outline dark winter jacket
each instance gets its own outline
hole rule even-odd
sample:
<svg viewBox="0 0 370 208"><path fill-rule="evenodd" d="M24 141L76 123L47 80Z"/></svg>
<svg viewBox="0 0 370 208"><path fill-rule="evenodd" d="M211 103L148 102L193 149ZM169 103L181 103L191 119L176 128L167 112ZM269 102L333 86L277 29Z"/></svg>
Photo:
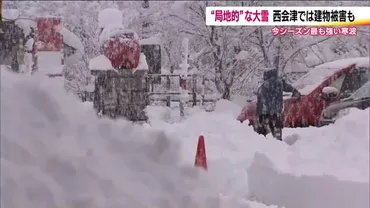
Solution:
<svg viewBox="0 0 370 208"><path fill-rule="evenodd" d="M295 89L289 84L288 84L282 79L278 77L277 70L269 70L264 73L264 81L258 90L257 97L256 116L265 115L275 115L280 116L283 110L283 92L290 92L299 94L299 92Z"/></svg>

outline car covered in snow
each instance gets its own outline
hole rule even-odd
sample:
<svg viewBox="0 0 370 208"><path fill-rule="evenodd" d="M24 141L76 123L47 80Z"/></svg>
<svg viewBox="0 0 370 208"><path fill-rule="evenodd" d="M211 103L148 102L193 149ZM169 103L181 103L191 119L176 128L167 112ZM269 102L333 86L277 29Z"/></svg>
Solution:
<svg viewBox="0 0 370 208"><path fill-rule="evenodd" d="M293 85L302 95L299 99L294 99L291 94L284 94L284 102L283 123L284 127L296 127L319 126L321 113L323 109L332 103L342 99L350 97L353 93L365 84L369 80L370 62L369 57L361 57L357 58L351 58L338 60L320 65L312 69L306 74L296 81ZM243 108L237 119L241 122L248 120L250 125L254 127L255 131L259 133L259 124L255 114L256 108L256 101L251 101Z"/></svg>
<svg viewBox="0 0 370 208"><path fill-rule="evenodd" d="M348 114L352 108L355 108L363 110L370 107L370 81L369 81L349 97L338 101L331 104L321 112L320 125L321 126L327 125L333 123L339 118L343 116Z"/></svg>

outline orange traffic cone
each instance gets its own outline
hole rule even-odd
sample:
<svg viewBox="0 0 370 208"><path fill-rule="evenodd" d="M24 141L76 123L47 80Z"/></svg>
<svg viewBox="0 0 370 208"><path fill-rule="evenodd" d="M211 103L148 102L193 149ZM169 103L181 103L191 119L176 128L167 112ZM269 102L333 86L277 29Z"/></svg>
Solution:
<svg viewBox="0 0 370 208"><path fill-rule="evenodd" d="M205 170L207 170L207 163L205 147L204 137L203 136L199 136L198 142L196 155L195 158L195 162L194 166L196 167L200 167L204 169Z"/></svg>

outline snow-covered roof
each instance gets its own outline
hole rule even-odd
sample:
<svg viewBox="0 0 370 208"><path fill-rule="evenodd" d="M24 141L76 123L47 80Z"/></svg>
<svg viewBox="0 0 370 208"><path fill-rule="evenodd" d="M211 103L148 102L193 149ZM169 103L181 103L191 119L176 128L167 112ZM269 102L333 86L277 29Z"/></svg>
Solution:
<svg viewBox="0 0 370 208"><path fill-rule="evenodd" d="M110 61L107 57L103 55L100 55L94 58L89 61L89 69L92 70L112 70L114 69Z"/></svg>
<svg viewBox="0 0 370 208"><path fill-rule="evenodd" d="M25 36L29 35L31 31L31 28L36 28L36 22L34 20L30 19L17 19L15 22L16 25L22 29Z"/></svg>
<svg viewBox="0 0 370 208"><path fill-rule="evenodd" d="M357 58L354 58L342 59L322 64L312 69L293 84L295 88L296 88L303 94L308 94L318 86L326 79L333 74L340 70L353 64L356 64L356 66L361 67L369 67L370 65L370 58L368 57L361 57Z"/></svg>
<svg viewBox="0 0 370 208"><path fill-rule="evenodd" d="M108 8L99 12L98 19L99 27L102 28L106 27L106 25L114 24L117 25L122 25L123 23L123 16L122 12L117 9L113 8Z"/></svg>
<svg viewBox="0 0 370 208"><path fill-rule="evenodd" d="M112 37L119 35L128 34L133 35L133 38L137 40L138 40L138 36L136 32L132 30L128 29L125 29L123 25L111 24L107 25L106 25L99 37L99 45L102 45Z"/></svg>
<svg viewBox="0 0 370 208"><path fill-rule="evenodd" d="M2 18L4 21L11 20L15 20L15 24L23 30L25 36L26 36L31 32L31 28L36 28L36 23L33 19L29 18L21 17L19 11L16 9L3 9L2 12Z"/></svg>
<svg viewBox="0 0 370 208"><path fill-rule="evenodd" d="M110 60L105 56L104 55L100 55L94 58L89 61L89 69L92 70L99 70L103 71L108 70L115 70L111 64ZM148 65L146 61L146 57L143 52L142 54L141 52L138 66L132 71L133 73L138 70L147 70L149 69Z"/></svg>
<svg viewBox="0 0 370 208"><path fill-rule="evenodd" d="M84 47L81 41L78 36L73 33L64 27L62 26L60 27L58 27L57 30L61 35L62 33L63 38L63 42L67 45L78 50L83 53L84 51Z"/></svg>

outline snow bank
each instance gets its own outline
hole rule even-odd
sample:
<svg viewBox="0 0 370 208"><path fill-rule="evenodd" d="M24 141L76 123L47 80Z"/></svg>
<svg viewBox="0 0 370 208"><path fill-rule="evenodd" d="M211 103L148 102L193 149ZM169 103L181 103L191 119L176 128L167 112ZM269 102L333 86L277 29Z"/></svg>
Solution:
<svg viewBox="0 0 370 208"><path fill-rule="evenodd" d="M281 174L289 175L292 181L292 187L298 178L307 176L315 178L328 178L326 185L334 181L339 181L335 188L345 187L362 193L369 194L357 188L351 188L353 184L369 184L369 140L368 136L369 128L369 110L353 113L339 120L333 125L320 128L313 127L309 128L284 129L283 134L284 139L299 139L293 145L289 145L284 142L277 141L268 135L267 139L255 133L252 128L245 123L238 122L233 114L234 110L238 112L242 107L225 104L227 101L220 101L217 106L218 110L211 113L200 111L193 112L183 121L170 124L164 121L160 121L159 116L153 118L154 112L148 115L151 122L151 128L164 130L171 139L181 142L182 146L181 153L184 164L193 164L198 137L204 134L208 163L208 177L218 181L217 187L222 190L222 194L243 197L250 196L254 194L258 199L273 204L288 205L288 201L269 201L258 194L263 192L261 189L266 187L269 180L262 172L260 178L256 178L256 182L266 180L266 184L250 184L251 180L258 176L258 172L250 176L249 171L253 170L253 165L256 161L255 155L259 154L268 159L274 168L274 172ZM280 197L282 193L288 196L293 194L285 191L285 187L280 187L279 192L273 186L272 190L276 192L265 190L272 197ZM298 203L313 200L311 196L297 195L299 191L293 198ZM288 182L284 182L289 190L293 189ZM349 195L351 201L355 201L355 196ZM302 191L306 188L297 184ZM317 200L317 204L326 202ZM341 190L332 195L337 196ZM150 111L156 111L154 106ZM310 206L314 207L327 207L323 206ZM262 188L255 191L256 187ZM323 189L328 191L330 187ZM300 208L305 206L294 206ZM171 115L168 111L166 115ZM247 168L252 166L252 169Z"/></svg>
<svg viewBox="0 0 370 208"><path fill-rule="evenodd" d="M99 12L98 19L99 27L102 28L103 28L107 25L113 24L122 25L123 23L123 16L122 12L117 9L113 8L108 8Z"/></svg>
<svg viewBox="0 0 370 208"><path fill-rule="evenodd" d="M62 63L62 56L61 52L43 51L39 51L38 54L38 69L37 73L46 74L57 74L62 73L63 66Z"/></svg>
<svg viewBox="0 0 370 208"><path fill-rule="evenodd" d="M299 135L299 140L290 149L290 153L295 157L289 157L287 161L293 168L287 171L296 175L315 175L320 176L324 174L334 176L341 180L364 182L369 182L369 121L370 109L353 111L349 114L337 120L335 124L320 128L314 128L316 127L297 129L286 129L283 134L286 136ZM279 165L281 170L286 169L284 164Z"/></svg>
<svg viewBox="0 0 370 208"><path fill-rule="evenodd" d="M356 109L346 116L341 118L334 124L323 128L289 129L284 133L289 137L294 135L300 139L290 148L288 153L284 157L276 155L274 156L265 152L258 153L254 156L254 160L248 171L249 185L250 194L257 198L259 201L286 206L287 208L294 207L306 208L317 207L330 207L343 208L352 207L365 208L369 207L369 139L368 135L369 131L369 120L370 110L360 110Z"/></svg>
<svg viewBox="0 0 370 208"><path fill-rule="evenodd" d="M62 86L56 86L54 80L41 76L23 77L2 71L1 76L1 130L1 202L3 206L8 208L29 207L105 207L109 208L122 207L167 207L222 208L237 207L244 208L249 206L231 198L224 199L219 196L219 191L215 185L219 182L210 180L203 171L195 170L191 164L184 166L179 165L178 143L170 140L161 132L146 129L124 121L117 122L109 120L97 118L95 112L89 111L72 95L66 94Z"/></svg>
<svg viewBox="0 0 370 208"><path fill-rule="evenodd" d="M369 183L364 182L344 181L328 175L318 176L312 176L308 175L302 176L297 176L281 172L274 167L272 162L264 154L256 154L253 162L248 171L250 196L259 201L262 201L267 204L276 204L290 208L311 208L315 207L320 208L346 208L350 207L363 208L369 208Z"/></svg>
<svg viewBox="0 0 370 208"><path fill-rule="evenodd" d="M227 113L235 117L236 117L240 114L241 108L240 106L234 103L227 100L222 99L216 102L215 111L217 113Z"/></svg>

